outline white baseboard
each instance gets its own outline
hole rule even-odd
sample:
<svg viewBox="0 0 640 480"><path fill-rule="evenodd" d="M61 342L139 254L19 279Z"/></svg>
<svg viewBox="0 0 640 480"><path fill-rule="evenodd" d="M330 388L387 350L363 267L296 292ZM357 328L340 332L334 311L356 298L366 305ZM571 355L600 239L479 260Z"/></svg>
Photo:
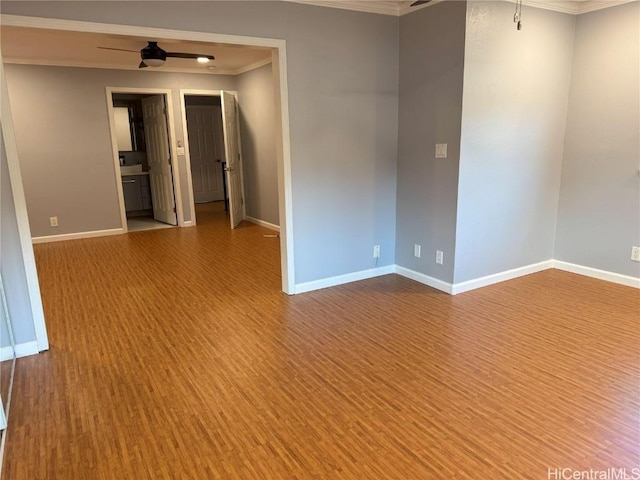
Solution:
<svg viewBox="0 0 640 480"><path fill-rule="evenodd" d="M278 232L280 232L280 228L279 226L253 217L247 216L246 215L244 219L250 222Z"/></svg>
<svg viewBox="0 0 640 480"><path fill-rule="evenodd" d="M553 264L552 259L538 263L529 265L498 273L459 283L453 284L452 295L454 295L505 281L552 268Z"/></svg>
<svg viewBox="0 0 640 480"><path fill-rule="evenodd" d="M32 243L35 244L71 240L81 239L105 236L121 234L124 233L123 228L115 228L117 229L99 230L95 231L81 232L65 234L45 236L36 237L32 237Z"/></svg>
<svg viewBox="0 0 640 480"><path fill-rule="evenodd" d="M453 289L453 285L444 281L429 276L425 274L396 265L395 268L395 273L402 276L439 290L447 293L452 294Z"/></svg>
<svg viewBox="0 0 640 480"><path fill-rule="evenodd" d="M33 341L14 345L15 353L17 358L25 357L39 353L37 341ZM0 348L0 361L5 361L10 360L13 356L12 348L10 346Z"/></svg>
<svg viewBox="0 0 640 480"><path fill-rule="evenodd" d="M557 269L590 277L636 288L640 288L640 278L633 277L584 266L556 260L552 260L552 266Z"/></svg>
<svg viewBox="0 0 640 480"><path fill-rule="evenodd" d="M294 293L296 294L303 293L344 284L367 279L388 274L395 273L396 269L395 265L387 265L389 266L380 267L348 274L297 284L296 283Z"/></svg>

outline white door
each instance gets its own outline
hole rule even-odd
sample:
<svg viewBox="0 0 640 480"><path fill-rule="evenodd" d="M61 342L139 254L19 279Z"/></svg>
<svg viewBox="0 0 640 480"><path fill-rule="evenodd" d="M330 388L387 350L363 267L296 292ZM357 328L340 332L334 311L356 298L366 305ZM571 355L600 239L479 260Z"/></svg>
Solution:
<svg viewBox="0 0 640 480"><path fill-rule="evenodd" d="M177 220L171 166L171 157L169 145L168 132L164 94L142 98L144 128L149 169L153 211L155 220L173 225L177 225Z"/></svg>
<svg viewBox="0 0 640 480"><path fill-rule="evenodd" d="M235 97L230 92L221 92L222 113L226 163L226 176L229 201L230 220L232 229L236 227L244 218L244 197L242 175L239 146L239 137Z"/></svg>
<svg viewBox="0 0 640 480"><path fill-rule="evenodd" d="M187 132L189 141L189 151L194 199L195 203L201 203L224 200L222 163L225 157L224 152L221 107L212 105L191 105L186 107Z"/></svg>

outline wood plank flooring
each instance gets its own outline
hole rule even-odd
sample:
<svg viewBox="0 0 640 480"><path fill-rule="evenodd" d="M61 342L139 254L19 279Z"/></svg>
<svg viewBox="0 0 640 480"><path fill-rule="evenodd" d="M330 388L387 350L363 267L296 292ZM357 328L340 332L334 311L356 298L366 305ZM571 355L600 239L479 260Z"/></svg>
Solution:
<svg viewBox="0 0 640 480"><path fill-rule="evenodd" d="M248 223L230 232L223 212L199 209L198 227L133 233L128 235L36 245L36 256L51 344L50 352L18 360L4 469L5 479L492 479L549 479L548 468L599 469L639 467L640 412L639 291L555 270L551 270L452 297L395 275L391 275L292 297L280 293L278 239L263 237L270 231Z"/></svg>

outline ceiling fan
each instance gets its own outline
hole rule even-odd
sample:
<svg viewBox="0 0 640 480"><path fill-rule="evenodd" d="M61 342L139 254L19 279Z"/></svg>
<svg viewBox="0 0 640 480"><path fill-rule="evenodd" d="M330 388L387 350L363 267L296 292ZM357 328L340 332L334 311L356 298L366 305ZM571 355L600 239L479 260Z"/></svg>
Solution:
<svg viewBox="0 0 640 480"><path fill-rule="evenodd" d="M168 57L191 59L196 59L201 62L205 63L216 58L212 55L197 54L191 53L167 52L159 46L157 41L148 41L148 45L139 51L133 50L105 47L96 47L100 49L139 53L142 60L140 63L138 68L154 67L159 67L163 65Z"/></svg>

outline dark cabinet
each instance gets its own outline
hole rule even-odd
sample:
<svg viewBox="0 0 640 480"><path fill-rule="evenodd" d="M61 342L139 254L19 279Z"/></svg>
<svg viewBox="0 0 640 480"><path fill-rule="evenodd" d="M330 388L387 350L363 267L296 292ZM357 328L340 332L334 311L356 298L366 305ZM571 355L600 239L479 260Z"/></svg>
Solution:
<svg viewBox="0 0 640 480"><path fill-rule="evenodd" d="M122 182L125 205L125 209L127 213L132 212L139 212L148 210L152 210L151 192L150 189L149 174L145 175L130 175L122 176Z"/></svg>

